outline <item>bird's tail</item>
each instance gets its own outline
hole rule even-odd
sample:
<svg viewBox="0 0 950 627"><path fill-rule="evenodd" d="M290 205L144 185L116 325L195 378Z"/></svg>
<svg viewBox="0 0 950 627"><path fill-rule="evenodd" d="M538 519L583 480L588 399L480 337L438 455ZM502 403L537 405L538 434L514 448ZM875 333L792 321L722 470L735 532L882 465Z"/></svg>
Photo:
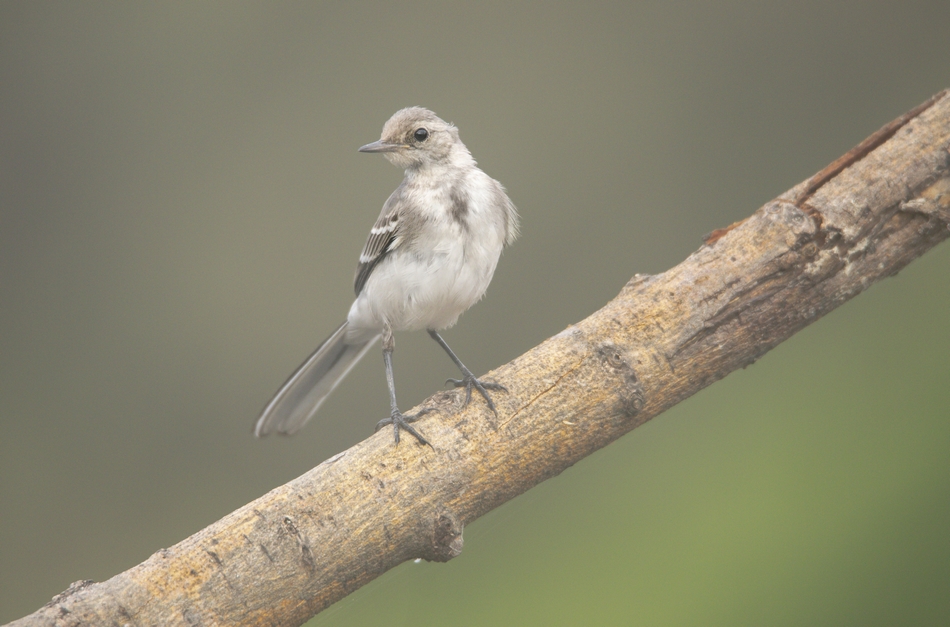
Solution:
<svg viewBox="0 0 950 627"><path fill-rule="evenodd" d="M260 438L274 432L290 435L296 432L310 420L329 395L380 336L376 336L367 341L355 344L346 344L346 332L348 323L344 322L335 332L320 345L283 385L263 410L255 425L254 434Z"/></svg>

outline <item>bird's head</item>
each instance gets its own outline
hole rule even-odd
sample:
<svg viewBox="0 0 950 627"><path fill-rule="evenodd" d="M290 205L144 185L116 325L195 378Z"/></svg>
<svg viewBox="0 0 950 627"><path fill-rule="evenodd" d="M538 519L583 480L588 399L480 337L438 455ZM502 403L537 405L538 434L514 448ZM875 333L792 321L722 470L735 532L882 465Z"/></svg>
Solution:
<svg viewBox="0 0 950 627"><path fill-rule="evenodd" d="M420 107L410 107L397 111L384 125L380 140L360 147L359 152L381 153L393 164L404 169L416 169L439 164L448 164L459 158L470 158L468 151L460 141L457 127L442 120L431 111Z"/></svg>

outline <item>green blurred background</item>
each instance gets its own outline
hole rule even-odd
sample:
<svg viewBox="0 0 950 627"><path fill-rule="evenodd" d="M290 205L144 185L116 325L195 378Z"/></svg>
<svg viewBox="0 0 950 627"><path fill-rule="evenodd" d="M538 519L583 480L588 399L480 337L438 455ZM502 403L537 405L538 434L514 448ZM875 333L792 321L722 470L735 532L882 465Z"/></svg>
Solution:
<svg viewBox="0 0 950 627"><path fill-rule="evenodd" d="M379 157L356 153L401 106L424 105L455 123L484 170L505 184L523 216L523 236L503 257L488 295L445 337L476 373L504 363L603 305L635 273L661 273L700 246L703 233L733 222L815 172L881 126L950 84L950 2L739 2L391 4L323 3L0 3L0 623L30 613L78 579L106 580L367 436L388 408L381 358L370 354L298 437L254 440L249 431L258 411L293 369L346 315L357 256L382 203L403 175ZM464 553L450 564L405 563L316 617L315 625L947 625L950 612L950 245L945 244L765 356L466 529ZM424 333L397 336L396 373L401 403L407 409L438 389L455 368Z"/></svg>

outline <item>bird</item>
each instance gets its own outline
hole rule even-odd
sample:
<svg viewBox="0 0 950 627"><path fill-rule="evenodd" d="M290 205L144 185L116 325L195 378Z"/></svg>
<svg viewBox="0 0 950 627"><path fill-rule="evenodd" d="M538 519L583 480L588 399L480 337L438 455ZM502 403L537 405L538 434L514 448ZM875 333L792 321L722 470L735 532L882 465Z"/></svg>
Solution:
<svg viewBox="0 0 950 627"><path fill-rule="evenodd" d="M253 429L258 438L274 432L291 435L304 426L359 360L381 339L390 403L390 415L377 424L376 430L392 424L396 445L403 429L424 446L430 442L411 424L430 410L404 415L397 406L392 363L394 332L425 330L445 351L461 372L461 378L445 381L466 390L463 407L468 405L476 389L493 413L498 413L488 390L507 392L502 384L479 380L460 360L439 333L455 325L460 315L484 296L504 248L513 243L519 235L519 214L502 185L482 171L460 138L458 128L424 107L407 107L396 112L384 125L379 140L358 148L362 153L379 153L404 172L404 179L384 204L359 257L354 282L355 297L345 321L294 372L264 408Z"/></svg>

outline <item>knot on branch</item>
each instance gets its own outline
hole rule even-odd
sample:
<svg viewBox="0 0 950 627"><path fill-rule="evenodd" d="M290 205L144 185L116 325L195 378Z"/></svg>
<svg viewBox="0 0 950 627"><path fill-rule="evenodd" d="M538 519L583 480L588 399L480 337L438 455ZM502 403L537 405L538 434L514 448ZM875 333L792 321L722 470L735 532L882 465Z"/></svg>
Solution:
<svg viewBox="0 0 950 627"><path fill-rule="evenodd" d="M919 196L902 202L899 207L900 211L905 212L918 213L929 218L928 224L920 228L921 233L939 224L941 228L950 228L950 175L936 181L921 191ZM948 163L947 167L950 168L950 148L948 148Z"/></svg>
<svg viewBox="0 0 950 627"><path fill-rule="evenodd" d="M645 403L643 388L635 370L630 363L630 359L624 350L611 342L607 342L598 347L597 354L608 373L614 378L619 380L621 384L618 391L621 411L625 419L633 418L641 411Z"/></svg>
<svg viewBox="0 0 950 627"><path fill-rule="evenodd" d="M44 607L53 607L64 602L70 597L98 583L93 580L80 580L70 584L66 590L54 596Z"/></svg>
<svg viewBox="0 0 950 627"><path fill-rule="evenodd" d="M445 562L461 554L463 546L463 526L456 516L450 512L442 512L436 516L433 522L433 530L428 549L422 557L428 561Z"/></svg>
<svg viewBox="0 0 950 627"><path fill-rule="evenodd" d="M316 560L306 536L299 530L294 521L290 516L284 516L278 535L282 535L293 539L297 549L297 557L300 566L312 575L316 572L317 568Z"/></svg>

